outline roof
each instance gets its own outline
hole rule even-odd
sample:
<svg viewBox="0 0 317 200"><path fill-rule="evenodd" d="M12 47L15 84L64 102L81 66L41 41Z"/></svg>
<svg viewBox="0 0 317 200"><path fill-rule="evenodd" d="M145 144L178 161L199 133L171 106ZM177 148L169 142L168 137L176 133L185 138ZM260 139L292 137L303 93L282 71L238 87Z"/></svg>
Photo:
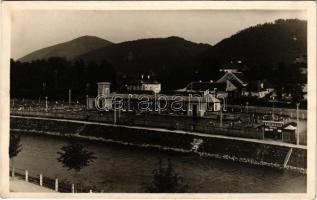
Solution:
<svg viewBox="0 0 317 200"><path fill-rule="evenodd" d="M119 90L118 93L119 94L140 94L147 95L151 95L155 92L152 91L144 90L128 90L123 88Z"/></svg>
<svg viewBox="0 0 317 200"><path fill-rule="evenodd" d="M110 85L112 83L103 81L101 82L97 82L98 86L100 84Z"/></svg>
<svg viewBox="0 0 317 200"><path fill-rule="evenodd" d="M247 84L248 82L245 76L242 72L232 72L243 84Z"/></svg>
<svg viewBox="0 0 317 200"><path fill-rule="evenodd" d="M232 82L231 80L236 80L240 85L244 87L247 86L248 83L246 78L242 72L228 72L224 73L222 77L217 80L216 83L222 83L228 81L226 80L230 80Z"/></svg>
<svg viewBox="0 0 317 200"><path fill-rule="evenodd" d="M158 81L154 80L141 80L140 83L143 84L160 84Z"/></svg>
<svg viewBox="0 0 317 200"><path fill-rule="evenodd" d="M188 84L186 88L188 89L186 90L201 91L205 91L207 90L212 91L216 89L218 91L225 91L226 89L226 83L222 83L206 82L192 82Z"/></svg>
<svg viewBox="0 0 317 200"><path fill-rule="evenodd" d="M296 130L297 128L297 123L293 122L292 122L285 124L283 127L283 129L288 130Z"/></svg>
<svg viewBox="0 0 317 200"><path fill-rule="evenodd" d="M160 84L160 82L159 82L152 77L149 79L145 78L141 79L130 77L128 78L127 78L123 81L122 85L134 85L149 84Z"/></svg>
<svg viewBox="0 0 317 200"><path fill-rule="evenodd" d="M128 78L124 80L123 79L122 85L140 85L140 81L138 79Z"/></svg>
<svg viewBox="0 0 317 200"><path fill-rule="evenodd" d="M163 95L186 95L188 96L190 94L194 95L198 95L203 96L204 92L200 91L192 91L184 90L186 91L182 90L177 90L173 91L165 91L160 93Z"/></svg>
<svg viewBox="0 0 317 200"><path fill-rule="evenodd" d="M232 80L227 80L229 81L238 89L240 90L241 89L244 87L239 81L235 79L230 79Z"/></svg>

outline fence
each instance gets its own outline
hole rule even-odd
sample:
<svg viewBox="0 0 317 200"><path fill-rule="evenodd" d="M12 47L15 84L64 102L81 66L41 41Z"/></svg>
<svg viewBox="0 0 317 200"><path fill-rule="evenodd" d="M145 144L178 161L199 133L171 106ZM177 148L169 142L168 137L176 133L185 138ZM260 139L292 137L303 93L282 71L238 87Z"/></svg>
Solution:
<svg viewBox="0 0 317 200"><path fill-rule="evenodd" d="M228 105L227 107L229 111L234 110L247 111L247 112L263 114L272 114L274 109L274 113L276 114L289 116L291 118L295 118L297 117L297 113L296 106L294 109L290 108L280 108L266 107L252 106L248 106L242 105L244 106L236 105ZM298 115L299 119L307 120L307 110L299 109L298 111Z"/></svg>
<svg viewBox="0 0 317 200"><path fill-rule="evenodd" d="M261 120L261 116L250 111L249 113L223 113L222 118L222 123L220 126L220 117L219 113L210 113L208 117L190 117L179 115L175 115L150 113L136 114L128 112L116 113L116 124L129 125L147 127L156 127L174 130L179 130L195 132L200 132L210 134L216 134L230 136L259 139L263 139L262 132L259 128L262 124ZM71 119L89 121L99 122L114 123L114 112L96 112L92 111L86 112L78 112L74 113L70 112L50 112L28 111L22 111L12 110L11 114L30 116L46 117L51 118ZM304 130L300 139L301 144L305 144L306 131Z"/></svg>
<svg viewBox="0 0 317 200"><path fill-rule="evenodd" d="M17 168L10 168L9 176L20 179L25 181L31 183L47 188L51 189L57 192L66 193L92 193L92 188L93 188L95 193L97 191L95 187L91 187L91 188L86 187L79 184L72 184L65 180L61 180L57 178L53 179L53 178L43 176L43 174L38 174L30 171Z"/></svg>
<svg viewBox="0 0 317 200"><path fill-rule="evenodd" d="M220 116L218 115L209 116L208 118L190 117L178 115L165 115L150 113L146 113L138 115L126 112L121 112L123 113L117 115L116 124L129 125L147 127L160 128L164 128L172 130L180 130L198 132L213 134L218 134L232 136L255 138L261 138L256 129L257 124L248 124L243 122L243 118L241 118L241 122L237 122L237 117L232 118L228 115L224 114L222 126L220 126L219 121ZM114 116L113 112L104 112L100 113L96 112L87 112L69 113L49 112L27 111L15 111L17 110L11 112L11 114L26 116L33 116L53 118L67 119L71 119L89 121L99 122L114 123Z"/></svg>

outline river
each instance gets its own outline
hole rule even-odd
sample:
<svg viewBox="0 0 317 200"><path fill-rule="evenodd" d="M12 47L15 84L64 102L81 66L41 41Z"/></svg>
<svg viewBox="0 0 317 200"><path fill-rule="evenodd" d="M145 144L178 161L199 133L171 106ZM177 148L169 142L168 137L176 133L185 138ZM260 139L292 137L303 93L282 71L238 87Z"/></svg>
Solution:
<svg viewBox="0 0 317 200"><path fill-rule="evenodd" d="M156 167L160 157L165 164L170 158L176 172L183 177L183 181L188 187L187 192L212 193L244 193L248 192L256 193L277 192L281 193L296 192L306 192L306 175L288 171L283 171L266 167L255 166L229 161L207 158L202 158L196 155L160 151L119 145L93 141L82 141L89 151L94 152L97 157L91 165L81 170L75 178L73 171L68 171L57 160L57 151L66 144L66 139L59 137L22 133L21 138L22 150L14 161L16 167L22 169L28 169L31 173L41 174L53 178L57 177L63 179L81 181L86 185L93 185L105 192L144 192L144 185L148 185L152 179L152 172Z"/></svg>

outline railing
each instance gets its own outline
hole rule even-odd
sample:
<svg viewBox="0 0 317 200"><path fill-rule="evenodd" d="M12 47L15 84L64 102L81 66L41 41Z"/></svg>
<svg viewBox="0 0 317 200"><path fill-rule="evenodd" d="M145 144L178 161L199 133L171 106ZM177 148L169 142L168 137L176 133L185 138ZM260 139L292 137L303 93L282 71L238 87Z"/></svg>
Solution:
<svg viewBox="0 0 317 200"><path fill-rule="evenodd" d="M10 170L9 175L12 177L20 179L25 181L31 183L50 189L51 189L57 192L66 193L92 193L92 188L93 188L95 193L97 191L95 187L91 187L90 188L83 186L79 184L72 184L66 180L60 180L57 178L54 179L49 177L43 176L42 174L38 174L30 171L17 168L12 169L10 166Z"/></svg>

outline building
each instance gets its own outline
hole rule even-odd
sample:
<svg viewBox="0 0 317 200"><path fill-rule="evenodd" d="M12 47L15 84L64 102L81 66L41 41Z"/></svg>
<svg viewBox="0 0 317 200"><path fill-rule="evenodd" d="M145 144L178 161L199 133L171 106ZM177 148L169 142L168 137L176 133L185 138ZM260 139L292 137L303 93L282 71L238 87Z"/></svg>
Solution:
<svg viewBox="0 0 317 200"><path fill-rule="evenodd" d="M296 138L297 138L296 132L297 130L297 124L295 122L291 122L286 124L283 126L283 142L291 143L296 144L297 140Z"/></svg>
<svg viewBox="0 0 317 200"><path fill-rule="evenodd" d="M278 121L270 120L268 121L263 121L264 125L264 138L267 139L282 140L282 137L283 127L285 123L284 121Z"/></svg>
<svg viewBox="0 0 317 200"><path fill-rule="evenodd" d="M222 104L222 108L225 112L226 108L226 105L228 94L226 90L226 83L215 83L212 81L205 81L207 82L199 81L193 81L188 84L185 88L177 90L177 92L178 92L197 93L209 94L213 97L212 102L217 105L214 109L208 109L208 111L220 111L220 107ZM219 104L219 108L218 109L218 104Z"/></svg>
<svg viewBox="0 0 317 200"><path fill-rule="evenodd" d="M260 80L262 81L254 81L249 83L246 89L245 96L248 96L260 98L260 99L266 97L270 95L268 94L272 94L272 92L276 90L274 88L268 81L264 80Z"/></svg>
<svg viewBox="0 0 317 200"><path fill-rule="evenodd" d="M269 121L263 121L264 125L263 126L264 139L281 140L279 141L296 144L297 139L296 141L297 135L296 136L297 127L297 123L293 122L289 122L286 120L276 121L273 120Z"/></svg>
<svg viewBox="0 0 317 200"><path fill-rule="evenodd" d="M248 84L247 80L243 73L242 72L232 71L227 71L215 82L218 83L225 83L226 85L226 92L228 92L229 96L245 96L246 88Z"/></svg>
<svg viewBox="0 0 317 200"><path fill-rule="evenodd" d="M110 83L104 82L98 82L98 96L95 98L88 98L87 105L88 109L95 109L109 111L107 110L119 109L125 112L152 112L172 114L181 114L189 116L196 116L200 117L204 116L207 111L220 111L221 107L221 101L208 92L202 92L174 91L162 93L158 92L157 88L141 88L141 90L120 90L116 92L110 92Z"/></svg>
<svg viewBox="0 0 317 200"><path fill-rule="evenodd" d="M91 98L87 97L87 102L86 102L88 110L92 110L100 108L107 108L110 110L112 107L112 99L111 95L110 90L111 83L107 82L98 82L97 85L97 97L95 98ZM97 101L96 102L96 98L98 98L101 100ZM99 103L96 103L97 102Z"/></svg>
<svg viewBox="0 0 317 200"><path fill-rule="evenodd" d="M211 94L215 94L215 98L216 96L218 98L219 96L223 97L227 97L228 93L227 92L227 87L226 83L216 83L211 81L207 82L199 81L192 81L194 82L190 82L185 88L185 91L190 92L207 92Z"/></svg>
<svg viewBox="0 0 317 200"><path fill-rule="evenodd" d="M205 94L177 93L171 94L167 93L163 94L162 93L158 94L154 93L139 92L139 93L133 92L135 93L112 93L113 101L119 99L122 106L122 111L133 112L155 112L161 114L180 114L190 116L196 116L203 117L207 111L220 111L221 105L219 100L210 94Z"/></svg>
<svg viewBox="0 0 317 200"><path fill-rule="evenodd" d="M127 82L121 87L121 91L152 91L155 93L159 93L161 90L161 83L160 83L152 77L149 75L148 74L145 78L144 75L141 75L141 76L140 80L131 80Z"/></svg>
<svg viewBox="0 0 317 200"><path fill-rule="evenodd" d="M147 80L145 80L141 82L141 86L142 90L147 91L153 91L155 93L160 93L161 89L161 83L160 83L157 81Z"/></svg>

